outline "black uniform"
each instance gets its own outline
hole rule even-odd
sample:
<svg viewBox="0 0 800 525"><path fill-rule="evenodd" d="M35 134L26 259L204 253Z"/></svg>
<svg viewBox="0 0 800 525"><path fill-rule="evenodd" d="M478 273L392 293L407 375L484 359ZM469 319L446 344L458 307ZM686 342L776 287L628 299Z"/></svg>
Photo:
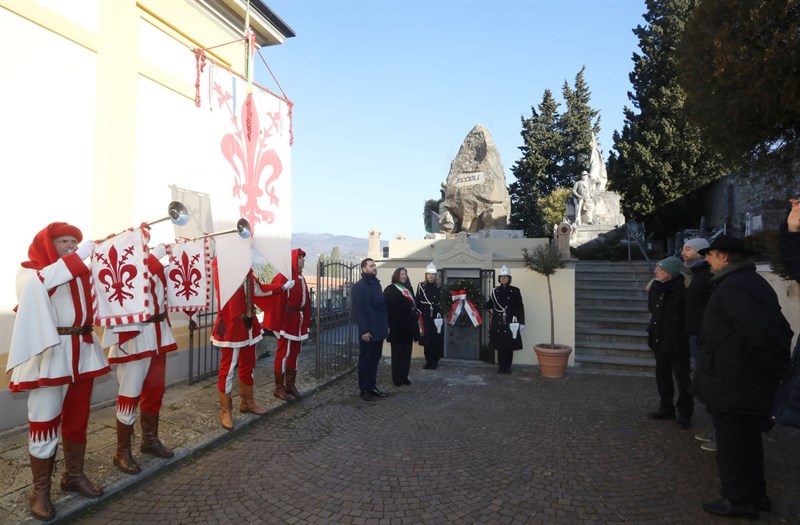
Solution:
<svg viewBox="0 0 800 525"><path fill-rule="evenodd" d="M426 362L425 369L433 369L437 368L439 359L442 357L444 341L444 328L438 333L433 320L439 316L444 320L440 307L441 287L436 284L425 281L418 284L416 295L417 306L422 316L424 332L420 338L420 343L424 348L424 354Z"/></svg>
<svg viewBox="0 0 800 525"><path fill-rule="evenodd" d="M489 343L491 348L497 350L499 370L500 373L509 373L513 359L513 351L523 349L521 334L517 333L516 339L514 338L509 326L515 317L517 322L522 326L525 322L524 308L520 289L509 284L499 286L493 289L491 296L485 305L485 309L491 309L491 317L489 335Z"/></svg>

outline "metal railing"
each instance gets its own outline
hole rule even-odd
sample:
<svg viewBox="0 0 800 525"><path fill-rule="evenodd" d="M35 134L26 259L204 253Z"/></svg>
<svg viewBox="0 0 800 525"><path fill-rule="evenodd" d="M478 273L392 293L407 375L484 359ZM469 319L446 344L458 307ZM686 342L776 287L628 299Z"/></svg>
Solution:
<svg viewBox="0 0 800 525"><path fill-rule="evenodd" d="M316 358L315 377L320 378L328 376L356 365L359 351L358 331L353 318L351 288L361 278L360 263L337 262L325 263L319 262L317 273L317 285L312 300L312 308L315 319L311 336L316 348Z"/></svg>

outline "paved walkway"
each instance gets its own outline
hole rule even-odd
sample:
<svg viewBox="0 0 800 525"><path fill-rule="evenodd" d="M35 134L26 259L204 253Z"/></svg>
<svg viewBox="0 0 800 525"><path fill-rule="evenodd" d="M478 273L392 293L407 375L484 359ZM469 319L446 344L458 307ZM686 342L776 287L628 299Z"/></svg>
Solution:
<svg viewBox="0 0 800 525"><path fill-rule="evenodd" d="M700 503L717 498L718 479L714 455L701 450L692 430L680 430L673 421L651 421L643 415L657 402L653 378L586 374L572 370L564 380L543 380L533 367L516 367L512 376L498 375L492 365L447 361L436 371L423 371L418 360L412 363L411 387L391 387L386 360L381 365L381 383L392 395L374 403L364 403L357 395L355 374L349 374L320 388L301 402L283 403L262 419L237 419L237 432L226 433L217 425L214 386L172 389L169 395L165 443L180 446L175 468L163 469L165 461L146 460L144 474L133 478L117 473L111 463L111 446L90 461L90 473L106 482L107 498L96 506L74 514L67 521L85 524L162 523L376 524L707 524L739 522L704 514ZM762 514L762 523L800 524L800 431L779 427L765 436L768 488L776 510ZM66 496L55 490L60 516L90 502L78 497ZM259 399L265 399L264 375L271 359L259 362ZM113 412L92 420L110 434ZM14 511L18 517L25 504L22 494L16 496ZM146 478L142 483L114 496L122 487ZM696 425L708 423L706 414L697 414ZM317 387L304 379L306 390Z"/></svg>
<svg viewBox="0 0 800 525"><path fill-rule="evenodd" d="M105 493L103 499L108 499L128 487L195 453L230 437L237 432L257 422L261 418L251 414L240 414L238 410L238 386L234 386L234 420L237 427L230 433L219 425L219 408L215 377L190 385L184 383L166 389L160 420L159 434L163 443L175 451L175 457L165 461L139 452L141 429L137 420L132 451L143 472L136 476L130 476L119 471L111 462L116 446L116 425L115 404L93 409L90 416L85 469L91 480L103 486ZM26 428L0 435L0 525L23 523L43 523L30 516L27 495L31 486L31 478ZM274 413L284 408L287 403L274 398L273 357L259 359L254 374L254 391L257 402ZM57 519L62 519L97 502L72 493L62 493L58 485L63 467L63 452L59 445L52 487L51 498L57 508ZM325 382L314 379L315 354L312 347L306 347L301 353L299 360L298 384L302 392L311 394ZM265 345L274 354L275 343Z"/></svg>

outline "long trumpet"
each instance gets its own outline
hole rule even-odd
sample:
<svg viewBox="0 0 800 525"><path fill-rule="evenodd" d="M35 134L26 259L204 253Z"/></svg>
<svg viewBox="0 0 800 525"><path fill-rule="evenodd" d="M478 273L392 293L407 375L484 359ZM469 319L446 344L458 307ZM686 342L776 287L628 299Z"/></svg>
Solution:
<svg viewBox="0 0 800 525"><path fill-rule="evenodd" d="M146 223L149 226L163 221L170 220L177 226L184 226L189 220L189 216L187 208L179 201L172 201L168 206L168 215L162 218Z"/></svg>
<svg viewBox="0 0 800 525"><path fill-rule="evenodd" d="M237 233L241 239L249 239L251 236L251 228L249 223L245 218L240 218L237 222L236 228L202 235L191 239L186 239L189 241L193 241L209 237L217 236L232 233Z"/></svg>

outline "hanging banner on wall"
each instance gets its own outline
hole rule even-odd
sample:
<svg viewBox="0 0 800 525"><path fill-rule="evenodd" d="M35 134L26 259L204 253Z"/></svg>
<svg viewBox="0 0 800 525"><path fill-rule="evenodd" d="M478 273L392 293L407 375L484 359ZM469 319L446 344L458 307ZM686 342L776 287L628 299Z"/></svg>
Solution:
<svg viewBox="0 0 800 525"><path fill-rule="evenodd" d="M246 91L246 81L211 63L201 77L198 92L209 94L199 98L199 110L208 114L204 143L207 147L208 161L206 168L214 229L223 230L235 227L240 218L246 219L251 226L252 240L237 242L225 242L226 253L216 252L220 269L219 303L223 306L243 281L247 272L242 273L242 260L252 261L253 256L265 259L280 273L291 277L291 160L290 103L256 86L249 95ZM258 254L250 254L251 248Z"/></svg>

